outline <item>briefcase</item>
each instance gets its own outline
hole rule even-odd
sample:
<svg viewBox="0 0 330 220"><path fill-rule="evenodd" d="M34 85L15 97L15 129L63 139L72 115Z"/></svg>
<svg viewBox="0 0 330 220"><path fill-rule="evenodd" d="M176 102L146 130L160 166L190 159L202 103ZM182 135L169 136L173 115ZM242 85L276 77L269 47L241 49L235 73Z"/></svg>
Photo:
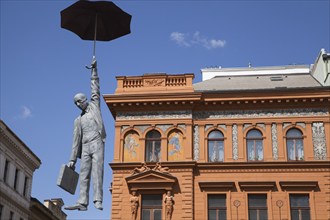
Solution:
<svg viewBox="0 0 330 220"><path fill-rule="evenodd" d="M79 177L79 174L73 169L69 167L65 164L62 164L57 181L57 185L66 191L72 194L75 194L75 192L77 185Z"/></svg>

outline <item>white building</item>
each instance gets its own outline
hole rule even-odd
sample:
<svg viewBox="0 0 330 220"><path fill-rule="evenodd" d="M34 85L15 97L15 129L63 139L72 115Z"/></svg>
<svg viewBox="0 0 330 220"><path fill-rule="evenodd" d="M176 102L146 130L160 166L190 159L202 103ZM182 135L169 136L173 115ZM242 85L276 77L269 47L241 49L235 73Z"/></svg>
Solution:
<svg viewBox="0 0 330 220"><path fill-rule="evenodd" d="M28 220L30 213L31 192L33 175L34 171L39 168L41 164L41 160L28 148L2 120L0 120L0 214L1 220Z"/></svg>

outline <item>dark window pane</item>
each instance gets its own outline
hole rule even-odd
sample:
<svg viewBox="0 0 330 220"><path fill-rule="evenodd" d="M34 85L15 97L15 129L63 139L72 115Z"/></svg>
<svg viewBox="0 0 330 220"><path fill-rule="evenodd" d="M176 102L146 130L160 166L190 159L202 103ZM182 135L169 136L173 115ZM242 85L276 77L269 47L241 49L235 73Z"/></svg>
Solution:
<svg viewBox="0 0 330 220"><path fill-rule="evenodd" d="M154 220L162 220L161 210L154 210Z"/></svg>
<svg viewBox="0 0 330 220"><path fill-rule="evenodd" d="M217 207L218 208L222 208L226 207L226 195L209 195L208 198L208 202L209 208L213 208Z"/></svg>
<svg viewBox="0 0 330 220"><path fill-rule="evenodd" d="M308 210L301 210L301 212L302 220L310 220L310 211Z"/></svg>
<svg viewBox="0 0 330 220"><path fill-rule="evenodd" d="M290 206L293 207L308 207L309 209L309 196L307 195L302 195L296 194L298 195L290 195Z"/></svg>
<svg viewBox="0 0 330 220"><path fill-rule="evenodd" d="M147 206L162 206L162 195L143 195L142 198L142 207Z"/></svg>
<svg viewBox="0 0 330 220"><path fill-rule="evenodd" d="M267 210L259 210L259 220L268 220L268 217Z"/></svg>
<svg viewBox="0 0 330 220"><path fill-rule="evenodd" d="M262 133L259 131L255 129L251 130L250 130L247 135L247 138L262 138Z"/></svg>
<svg viewBox="0 0 330 220"><path fill-rule="evenodd" d="M286 136L291 138L293 137L297 138L301 138L302 136L302 132L299 130L294 128L292 129L291 129L288 131Z"/></svg>
<svg viewBox="0 0 330 220"><path fill-rule="evenodd" d="M161 136L159 132L155 130L151 130L153 131L148 132L146 138L148 139L152 138L152 139L156 138L160 138Z"/></svg>
<svg viewBox="0 0 330 220"><path fill-rule="evenodd" d="M227 219L226 216L226 210L219 210L218 212L218 216L219 218L217 219L222 220L226 220Z"/></svg>
<svg viewBox="0 0 330 220"><path fill-rule="evenodd" d="M222 133L223 132L217 131L212 131L211 133L210 131L208 138L210 139L214 139L223 138L224 137Z"/></svg>
<svg viewBox="0 0 330 220"><path fill-rule="evenodd" d="M216 220L216 210L209 210L208 213L208 220Z"/></svg>
<svg viewBox="0 0 330 220"><path fill-rule="evenodd" d="M142 210L142 220L150 220L150 210Z"/></svg>
<svg viewBox="0 0 330 220"><path fill-rule="evenodd" d="M249 210L249 220L256 220L257 218L257 210Z"/></svg>
<svg viewBox="0 0 330 220"><path fill-rule="evenodd" d="M249 195L248 198L249 207L267 207L267 195Z"/></svg>
<svg viewBox="0 0 330 220"><path fill-rule="evenodd" d="M294 220L299 220L299 211L297 210L291 210L291 219Z"/></svg>

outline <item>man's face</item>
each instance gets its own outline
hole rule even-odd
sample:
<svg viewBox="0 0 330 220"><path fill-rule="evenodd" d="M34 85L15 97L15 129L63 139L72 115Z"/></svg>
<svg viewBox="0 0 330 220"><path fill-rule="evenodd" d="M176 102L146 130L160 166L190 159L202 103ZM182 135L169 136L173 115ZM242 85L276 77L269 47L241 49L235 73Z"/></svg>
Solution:
<svg viewBox="0 0 330 220"><path fill-rule="evenodd" d="M79 108L84 111L87 107L88 106L88 102L86 96L82 95L78 95L75 99L75 103L77 106Z"/></svg>

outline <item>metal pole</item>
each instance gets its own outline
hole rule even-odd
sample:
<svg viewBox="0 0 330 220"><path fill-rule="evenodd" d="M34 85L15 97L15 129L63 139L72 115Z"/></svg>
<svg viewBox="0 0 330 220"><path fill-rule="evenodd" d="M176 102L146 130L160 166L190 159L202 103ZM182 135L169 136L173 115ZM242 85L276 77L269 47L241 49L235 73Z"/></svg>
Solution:
<svg viewBox="0 0 330 220"><path fill-rule="evenodd" d="M93 59L95 59L95 55L96 45L97 29L97 19L98 15L96 12L95 19L95 23L94 36L94 40L93 55Z"/></svg>

